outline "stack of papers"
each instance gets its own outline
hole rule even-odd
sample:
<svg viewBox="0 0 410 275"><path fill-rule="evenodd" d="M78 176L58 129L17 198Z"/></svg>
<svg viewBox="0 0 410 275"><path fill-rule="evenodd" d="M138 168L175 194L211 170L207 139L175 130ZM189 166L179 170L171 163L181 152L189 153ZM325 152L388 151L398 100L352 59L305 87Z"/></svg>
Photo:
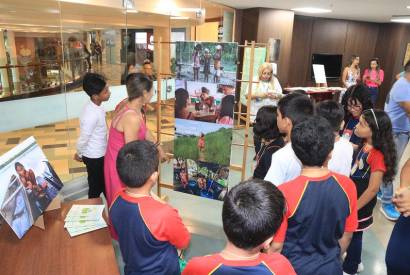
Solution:
<svg viewBox="0 0 410 275"><path fill-rule="evenodd" d="M72 206L65 219L65 223L64 228L66 228L71 237L77 236L82 234L106 227L108 226L102 216L105 206L103 205L72 205Z"/></svg>

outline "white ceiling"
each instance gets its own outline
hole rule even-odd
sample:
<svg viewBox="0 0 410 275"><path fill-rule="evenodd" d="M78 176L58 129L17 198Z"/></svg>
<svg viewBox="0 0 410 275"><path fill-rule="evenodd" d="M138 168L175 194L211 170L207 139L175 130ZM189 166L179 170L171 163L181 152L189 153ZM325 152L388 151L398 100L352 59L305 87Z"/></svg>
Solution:
<svg viewBox="0 0 410 275"><path fill-rule="evenodd" d="M260 7L281 9L288 10L292 8L303 7L311 7L329 9L333 11L332 13L320 14L315 15L309 14L295 13L298 14L312 16L332 18L345 19L374 22L390 22L391 15L410 15L410 9L405 8L410 5L410 0L212 0L213 2L222 4L231 7L240 9Z"/></svg>

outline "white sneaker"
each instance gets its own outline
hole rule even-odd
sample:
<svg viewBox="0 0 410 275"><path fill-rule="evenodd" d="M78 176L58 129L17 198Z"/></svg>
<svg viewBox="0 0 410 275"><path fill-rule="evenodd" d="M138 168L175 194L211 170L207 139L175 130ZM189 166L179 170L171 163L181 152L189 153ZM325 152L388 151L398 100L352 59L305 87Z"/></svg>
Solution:
<svg viewBox="0 0 410 275"><path fill-rule="evenodd" d="M358 265L357 273L360 273L364 271L364 266L362 262Z"/></svg>

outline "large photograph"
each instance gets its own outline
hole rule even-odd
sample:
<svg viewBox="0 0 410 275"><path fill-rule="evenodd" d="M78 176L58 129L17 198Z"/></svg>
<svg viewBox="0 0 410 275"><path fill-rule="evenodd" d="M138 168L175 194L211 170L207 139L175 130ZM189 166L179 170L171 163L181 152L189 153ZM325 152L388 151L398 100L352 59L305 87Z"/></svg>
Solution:
<svg viewBox="0 0 410 275"><path fill-rule="evenodd" d="M230 157L232 138L232 126L187 120L175 119L176 131L175 130L174 153L175 158L189 159L212 163L217 163L228 167L230 163Z"/></svg>
<svg viewBox="0 0 410 275"><path fill-rule="evenodd" d="M0 214L11 227L18 237L21 239L37 219L45 210L61 189L64 186L33 137L31 137L0 157Z"/></svg>
<svg viewBox="0 0 410 275"><path fill-rule="evenodd" d="M236 43L224 43L202 42L176 42L176 71L177 79L192 81L218 83L236 86L237 60L238 47Z"/></svg>
<svg viewBox="0 0 410 275"><path fill-rule="evenodd" d="M206 198L218 200L223 200L228 190L228 181L229 171L228 167L216 164L199 161L195 161L191 159L186 159L178 158L173 160L174 170L174 190L177 191Z"/></svg>
<svg viewBox="0 0 410 275"><path fill-rule="evenodd" d="M229 125L233 125L233 113L235 101L235 88L232 86L212 83L178 80L176 81L175 102L175 116L176 118L214 123Z"/></svg>

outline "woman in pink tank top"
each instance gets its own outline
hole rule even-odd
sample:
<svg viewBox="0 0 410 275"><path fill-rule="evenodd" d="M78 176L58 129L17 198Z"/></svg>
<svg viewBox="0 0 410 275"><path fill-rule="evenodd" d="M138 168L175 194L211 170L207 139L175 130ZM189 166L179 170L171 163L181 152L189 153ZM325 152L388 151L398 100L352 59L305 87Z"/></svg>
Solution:
<svg viewBox="0 0 410 275"><path fill-rule="evenodd" d="M153 86L152 81L142 74L137 73L129 74L126 80L126 84L128 99L114 115L109 132L107 148L105 158L104 169L106 193L107 204L110 206L115 197L116 193L120 191L124 186L118 175L116 167L116 161L119 150L127 143L136 140L145 140L148 135L144 114L142 110L144 104L149 102L153 94L152 88Z"/></svg>

